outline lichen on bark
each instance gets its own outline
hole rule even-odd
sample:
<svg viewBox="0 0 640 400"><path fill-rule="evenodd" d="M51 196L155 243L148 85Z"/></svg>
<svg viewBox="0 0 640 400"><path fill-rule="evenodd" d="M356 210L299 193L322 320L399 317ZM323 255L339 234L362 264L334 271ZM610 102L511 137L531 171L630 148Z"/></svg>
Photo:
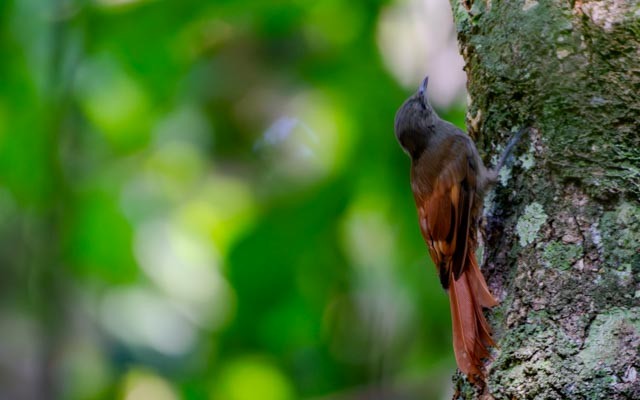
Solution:
<svg viewBox="0 0 640 400"><path fill-rule="evenodd" d="M483 271L501 304L488 313L499 345L487 365L488 377L486 388L473 387L459 374L454 378L457 398L534 399L617 399L640 398L640 248L640 1L539 0L507 1L485 0L451 0L462 54L465 58L469 93L468 126L480 149L490 158L516 127L530 126L533 132L518 148L509 171L509 178L490 195L492 204L485 206Z"/></svg>
<svg viewBox="0 0 640 400"><path fill-rule="evenodd" d="M518 221L516 228L517 233L520 239L519 243L521 246L525 246L534 242L537 234L540 228L545 222L547 218L547 215L544 211L543 206L536 202L535 202L526 206L523 214Z"/></svg>

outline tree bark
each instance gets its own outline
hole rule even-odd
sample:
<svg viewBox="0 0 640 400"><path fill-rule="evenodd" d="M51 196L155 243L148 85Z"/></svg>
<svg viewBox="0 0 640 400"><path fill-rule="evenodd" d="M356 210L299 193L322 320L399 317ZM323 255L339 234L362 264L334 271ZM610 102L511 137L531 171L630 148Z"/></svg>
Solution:
<svg viewBox="0 0 640 400"><path fill-rule="evenodd" d="M532 127L532 135L524 138L498 184L486 201L483 234L483 271L501 304L488 313L499 347L487 363L488 377L485 389L472 386L459 374L454 377L457 399L640 399L640 202L640 2L620 0L588 1L533 0L515 1L485 0L451 0L461 49L466 62L470 100L467 118L469 131L485 154L496 154L515 129Z"/></svg>

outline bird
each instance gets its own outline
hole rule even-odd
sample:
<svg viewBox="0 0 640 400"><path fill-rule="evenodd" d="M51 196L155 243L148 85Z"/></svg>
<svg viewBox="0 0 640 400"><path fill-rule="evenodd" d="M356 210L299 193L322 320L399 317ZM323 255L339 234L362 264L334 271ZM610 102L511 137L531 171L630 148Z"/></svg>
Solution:
<svg viewBox="0 0 640 400"><path fill-rule="evenodd" d="M491 329L483 313L483 308L491 308L499 303L490 291L476 259L477 233L485 193L498 180L498 173L524 130L520 130L510 141L493 169L486 168L472 139L459 128L439 117L429 102L426 91L428 84L428 75L417 91L404 102L396 114L394 125L395 135L401 147L411 158L410 182L418 214L420 230L428 248L429 253L437 269L441 285L448 292L452 322L454 354L458 368L473 383L483 383L486 378L483 361L490 355L489 347L495 347Z"/></svg>

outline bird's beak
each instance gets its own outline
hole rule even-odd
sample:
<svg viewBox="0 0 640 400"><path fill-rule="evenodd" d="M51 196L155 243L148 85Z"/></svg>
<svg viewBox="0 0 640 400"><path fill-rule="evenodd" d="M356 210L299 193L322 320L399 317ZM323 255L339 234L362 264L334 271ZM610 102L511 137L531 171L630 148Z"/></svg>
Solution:
<svg viewBox="0 0 640 400"><path fill-rule="evenodd" d="M429 77L427 76L426 76L423 81L421 85L420 84L419 92L422 96L425 93L427 88L428 82Z"/></svg>

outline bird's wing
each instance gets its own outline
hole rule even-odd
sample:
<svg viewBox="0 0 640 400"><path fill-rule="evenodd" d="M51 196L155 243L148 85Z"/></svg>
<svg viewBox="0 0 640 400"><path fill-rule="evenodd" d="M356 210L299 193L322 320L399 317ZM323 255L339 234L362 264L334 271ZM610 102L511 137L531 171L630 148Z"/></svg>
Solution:
<svg viewBox="0 0 640 400"><path fill-rule="evenodd" d="M475 162L470 153L464 150L467 146L461 146L461 151L446 162L434 183L431 192L425 195L416 194L416 200L420 221L421 230L429 248L430 254L439 271L441 283L445 289L449 288L451 272L456 280L460 277L466 264L465 260L469 249L469 234L472 224L471 215L476 189L476 167Z"/></svg>

